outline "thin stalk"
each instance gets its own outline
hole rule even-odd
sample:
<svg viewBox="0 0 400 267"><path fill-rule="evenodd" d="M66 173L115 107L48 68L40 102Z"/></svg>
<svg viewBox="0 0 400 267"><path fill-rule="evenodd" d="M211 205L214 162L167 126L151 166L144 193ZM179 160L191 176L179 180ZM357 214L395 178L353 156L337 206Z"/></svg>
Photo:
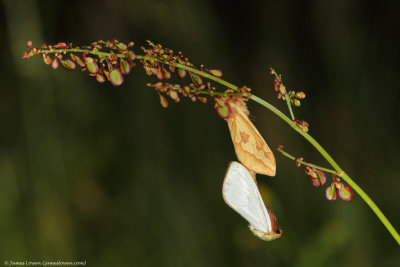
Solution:
<svg viewBox="0 0 400 267"><path fill-rule="evenodd" d="M377 206L370 198L340 167L319 143L307 133L303 131L293 122L294 118L293 112L291 108L290 102L287 102L292 120L279 110L264 100L252 94L249 98L258 103L271 111L283 120L313 145L335 170L336 172L341 174L341 178L351 186L361 197L373 211L381 221L400 246L400 236L389 221ZM157 61L161 63L174 66L191 72L214 81L236 91L240 92L240 88L224 80L205 72L192 67L176 63L171 63L160 58L151 57L140 55L136 55L136 59ZM55 53L78 52L76 53L84 52L95 55L106 56L110 56L110 53L77 48L57 49L43 50L39 53ZM117 57L127 57L125 54L116 54ZM218 94L217 92L213 92L213 94Z"/></svg>
<svg viewBox="0 0 400 267"><path fill-rule="evenodd" d="M189 66L184 65L177 63L171 63L162 59L163 58L158 58L140 55L135 55L135 59L144 60L151 60L159 62L164 64L173 66L179 68L184 69L193 73L214 81L236 91L240 91L240 88L224 80L214 76L208 73ZM83 53L106 57L111 55L111 53L85 49L77 48L67 48L63 49L44 49L39 53L46 53L50 54L55 53L64 53L68 52ZM124 58L128 57L124 54L115 54L117 57Z"/></svg>
<svg viewBox="0 0 400 267"><path fill-rule="evenodd" d="M288 108L293 122L295 119L295 117L293 112L291 103L290 102L290 98L288 94L286 93L285 97Z"/></svg>
<svg viewBox="0 0 400 267"><path fill-rule="evenodd" d="M333 170L323 167L310 163L306 162L302 160L297 160L297 162L302 164L302 165L318 169L327 172L335 174L338 173L334 170ZM283 150L279 148L278 147L278 151L283 155L287 157L292 160L296 160L297 158L291 155ZM338 176L340 176L339 174Z"/></svg>
<svg viewBox="0 0 400 267"><path fill-rule="evenodd" d="M249 98L270 110L282 119L287 123L295 130L299 133L312 144L329 163L335 169L337 173L342 173L341 178L353 188L361 197L373 211L381 221L399 245L400 245L400 236L390 222L378 207L366 193L353 181L349 175L347 175L319 143L312 137L307 133L303 131L296 125L284 114L280 111L267 102L253 95Z"/></svg>

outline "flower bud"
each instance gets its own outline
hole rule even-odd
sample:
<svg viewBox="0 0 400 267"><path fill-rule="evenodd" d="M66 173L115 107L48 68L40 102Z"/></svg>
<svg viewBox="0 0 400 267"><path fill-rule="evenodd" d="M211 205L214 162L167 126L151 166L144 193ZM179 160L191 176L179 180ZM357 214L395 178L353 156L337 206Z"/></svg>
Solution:
<svg viewBox="0 0 400 267"><path fill-rule="evenodd" d="M178 67L177 74L178 78L183 79L186 75L186 70L179 68Z"/></svg>
<svg viewBox="0 0 400 267"><path fill-rule="evenodd" d="M295 97L296 95L296 98L300 99L304 99L306 96L304 92L296 92Z"/></svg>
<svg viewBox="0 0 400 267"><path fill-rule="evenodd" d="M281 83L279 87L279 92L284 95L285 95L287 91L286 92L286 87Z"/></svg>
<svg viewBox="0 0 400 267"><path fill-rule="evenodd" d="M123 76L121 72L117 67L116 69L112 70L109 74L110 82L115 86L120 86L124 81Z"/></svg>
<svg viewBox="0 0 400 267"><path fill-rule="evenodd" d="M219 78L222 77L223 74L221 70L217 69L210 69L208 70L207 70L210 74L214 76Z"/></svg>
<svg viewBox="0 0 400 267"><path fill-rule="evenodd" d="M337 191L334 183L332 183L326 190L326 198L331 201L336 200L337 196Z"/></svg>
<svg viewBox="0 0 400 267"><path fill-rule="evenodd" d="M306 168L306 173L310 178L311 183L316 187L318 187L324 185L326 181L326 177L324 172L321 170L313 168L307 167Z"/></svg>
<svg viewBox="0 0 400 267"><path fill-rule="evenodd" d="M340 198L344 200L344 201L348 201L352 199L353 197L353 193L352 189L348 186L347 185L343 185L340 190L339 188L338 190Z"/></svg>
<svg viewBox="0 0 400 267"><path fill-rule="evenodd" d="M167 100L164 96L160 95L159 94L160 98L160 103L162 107L167 108L169 104Z"/></svg>
<svg viewBox="0 0 400 267"><path fill-rule="evenodd" d="M292 99L293 103L294 106L299 107L301 104L300 100L296 99Z"/></svg>
<svg viewBox="0 0 400 267"><path fill-rule="evenodd" d="M46 65L50 65L52 62L51 58L46 54L44 54L42 55L43 59L43 60Z"/></svg>
<svg viewBox="0 0 400 267"><path fill-rule="evenodd" d="M230 117L231 113L231 109L229 105L228 105L220 99L219 98L215 98L216 103L215 101L214 108L216 109L218 116L222 118L223 119L227 119Z"/></svg>
<svg viewBox="0 0 400 267"><path fill-rule="evenodd" d="M75 67L76 67L74 62L72 60L68 59L66 60L62 60L61 62L63 67L66 69L70 71L75 69Z"/></svg>
<svg viewBox="0 0 400 267"><path fill-rule="evenodd" d="M54 59L51 64L51 65L53 69L57 69L59 65L57 58L54 58Z"/></svg>
<svg viewBox="0 0 400 267"><path fill-rule="evenodd" d="M169 93L169 95L174 102L176 103L180 101L179 95L177 91L173 90L170 90Z"/></svg>

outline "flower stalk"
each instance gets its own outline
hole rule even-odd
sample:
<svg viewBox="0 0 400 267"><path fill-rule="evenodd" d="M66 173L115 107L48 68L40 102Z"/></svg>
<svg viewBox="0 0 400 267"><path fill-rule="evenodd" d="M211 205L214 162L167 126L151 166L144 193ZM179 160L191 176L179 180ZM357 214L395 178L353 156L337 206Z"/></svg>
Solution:
<svg viewBox="0 0 400 267"><path fill-rule="evenodd" d="M28 51L24 53L24 58L29 58L40 53L45 63L57 69L59 60L63 67L69 70L75 69L75 63L81 67L91 76L95 76L98 82L109 80L113 85L118 86L123 83L123 75L128 74L135 65L134 60L140 61L148 75L155 75L160 80L168 80L171 76L171 72L177 72L178 78L190 77L191 83L185 86L160 82L148 85L156 90L160 97L160 102L163 107L168 107L168 101L164 95L168 95L175 102L180 102L179 94L186 97L206 103L207 99L199 95L207 95L215 99L219 96L241 97L246 100L250 99L261 105L276 115L307 140L326 160L333 169L321 167L304 161L300 158L295 158L280 147L277 148L283 155L293 160L298 164L335 174L345 181L365 202L373 211L400 246L400 236L387 218L372 200L336 162L322 146L308 133L308 122L296 120L291 106L300 106L300 101L306 95L302 92L287 91L282 82L281 76L271 69L271 73L274 77L274 86L279 98L285 100L290 114L290 118L274 106L262 99L250 93L251 89L245 86L241 88L222 79L222 71L215 69L206 69L202 66L199 68L189 62L181 53L175 54L172 50L164 48L160 45L156 45L148 41L149 48L142 48L144 55L136 55L131 49L133 42L126 45L116 40L111 41L100 41L84 47L72 47L72 44L60 43L53 46L44 45L39 48L32 48L32 43L28 41ZM225 91L218 91L209 83L204 83L202 78L212 81L227 88ZM348 188L339 181L335 186ZM63 59L67 54L72 59ZM337 198L331 191L331 198ZM164 68L166 64L170 69Z"/></svg>

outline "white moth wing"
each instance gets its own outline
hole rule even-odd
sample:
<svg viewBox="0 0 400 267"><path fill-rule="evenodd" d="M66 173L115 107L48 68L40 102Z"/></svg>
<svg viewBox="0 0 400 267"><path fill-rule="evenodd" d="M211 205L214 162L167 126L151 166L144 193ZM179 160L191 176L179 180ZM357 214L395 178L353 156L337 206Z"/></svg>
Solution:
<svg viewBox="0 0 400 267"><path fill-rule="evenodd" d="M271 220L258 189L258 188L253 178L247 169L240 163L234 161L229 164L223 185L223 197L226 203L243 217L256 229L265 233L272 231Z"/></svg>

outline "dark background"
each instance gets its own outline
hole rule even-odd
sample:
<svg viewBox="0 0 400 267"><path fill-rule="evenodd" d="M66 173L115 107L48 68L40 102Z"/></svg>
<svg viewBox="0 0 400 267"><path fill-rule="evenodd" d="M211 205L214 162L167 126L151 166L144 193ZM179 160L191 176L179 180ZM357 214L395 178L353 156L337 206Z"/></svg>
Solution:
<svg viewBox="0 0 400 267"><path fill-rule="evenodd" d="M308 96L294 114L310 123L310 132L335 159L339 164L374 200L396 228L400 229L399 130L399 32L399 1L217 1L205 0L72 1L2 0L0 6L1 91L0 99L0 260L28 261L86 261L89 266L400 266L399 246L369 208L357 194L351 202L325 200L325 188L313 188L303 170L274 150L277 161L277 174L275 178L259 176L258 181L266 204L271 206L284 233L280 239L267 243L252 235L243 219L225 204L221 195L222 182L228 162L236 159L226 124L216 114L211 104L193 103L186 99L165 109L161 107L156 93L145 84L156 80L137 66L120 87L100 83L80 71L52 70L38 57L23 61L22 54L29 39L38 45L63 41L85 46L95 40L117 38L124 42L134 41L137 54L148 39L185 54L193 63L223 69L225 79L239 86L246 85L253 88L253 93L285 111L285 104L275 98L272 79L267 70L270 66L282 73L287 89L304 91ZM249 102L250 111L257 119L255 124L272 148L283 143L288 151L313 163L329 167L319 153L279 118L254 102Z"/></svg>

